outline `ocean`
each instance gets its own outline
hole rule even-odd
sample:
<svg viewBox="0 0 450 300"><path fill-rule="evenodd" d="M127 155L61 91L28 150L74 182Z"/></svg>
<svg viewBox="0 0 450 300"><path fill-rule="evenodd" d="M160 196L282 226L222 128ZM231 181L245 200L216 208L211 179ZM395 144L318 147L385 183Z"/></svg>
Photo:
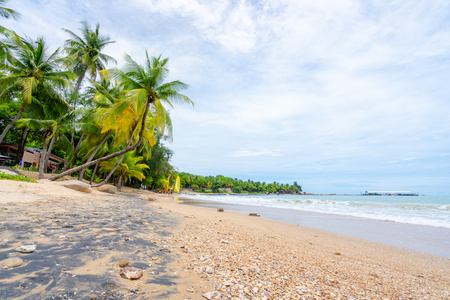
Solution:
<svg viewBox="0 0 450 300"><path fill-rule="evenodd" d="M411 224L450 228L450 196L373 196L351 195L262 195L197 195L193 196L183 196L183 198L219 202L231 204L238 204L276 208L281 208L321 213L325 213L350 216L371 219Z"/></svg>
<svg viewBox="0 0 450 300"><path fill-rule="evenodd" d="M450 257L450 196L375 196L353 195L216 195L198 194L196 195L180 195L181 204L187 204L215 208L221 207L227 210L237 211L246 213L255 212L266 218L327 230L342 234L443 256Z"/></svg>

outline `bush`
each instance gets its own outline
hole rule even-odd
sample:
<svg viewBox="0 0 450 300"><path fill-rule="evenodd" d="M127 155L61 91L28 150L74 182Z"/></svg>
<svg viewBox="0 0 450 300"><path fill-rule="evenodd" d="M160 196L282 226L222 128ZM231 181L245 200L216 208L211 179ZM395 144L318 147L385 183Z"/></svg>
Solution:
<svg viewBox="0 0 450 300"><path fill-rule="evenodd" d="M21 181L37 183L37 182L35 179L29 178L25 176L21 175L15 175L5 174L5 173L0 171L0 180L8 180Z"/></svg>
<svg viewBox="0 0 450 300"><path fill-rule="evenodd" d="M39 168L35 167L24 167L23 170L28 171L38 172L39 170ZM11 168L16 169L20 169L20 166L14 166Z"/></svg>

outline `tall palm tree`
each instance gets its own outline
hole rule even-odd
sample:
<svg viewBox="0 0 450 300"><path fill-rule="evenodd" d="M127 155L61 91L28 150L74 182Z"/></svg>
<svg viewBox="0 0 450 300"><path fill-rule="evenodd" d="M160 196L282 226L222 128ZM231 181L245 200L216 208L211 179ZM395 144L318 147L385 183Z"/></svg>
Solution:
<svg viewBox="0 0 450 300"><path fill-rule="evenodd" d="M64 49L68 56L68 65L71 67L78 78L75 87L75 93L78 93L82 83L87 73L93 81L99 72L106 69L106 64L110 62L116 63L116 60L112 57L103 53L102 52L107 45L115 42L116 41L111 41L109 36L100 35L99 30L100 26L98 23L93 31L87 21L81 21L82 26L80 29L82 36L81 37L69 30L64 28L62 29L72 37L65 41L65 49Z"/></svg>
<svg viewBox="0 0 450 300"><path fill-rule="evenodd" d="M153 111L151 113L159 111L158 107L163 103L173 106L173 102L193 104L192 100L186 96L178 92L189 86L179 81L164 82L169 74L168 65L168 58L164 59L160 57L149 57L146 50L146 60L144 66L139 65L130 56L126 56L127 63L123 71L118 69L111 71L111 76L119 81L128 91L128 101L115 110L124 112L128 107L132 105L135 114L133 123L129 131L130 138L125 149L82 165L57 175L50 178L50 180L55 180L59 178L95 164L124 154L137 148L141 143L144 137L144 133L148 134L154 130L154 127L150 129L146 127L148 114L151 106ZM130 143L136 140L132 146ZM121 163L119 158L118 164Z"/></svg>
<svg viewBox="0 0 450 300"><path fill-rule="evenodd" d="M79 97L79 91L83 81L87 74L93 81L100 72L106 68L106 64L110 62L116 63L116 60L112 57L103 53L102 52L108 44L115 43L111 41L109 36L101 35L99 31L100 26L98 23L93 31L87 21L81 21L82 27L80 28L81 36L80 36L69 30L64 28L62 29L72 37L65 41L65 52L68 56L65 64L73 70L77 77L73 100L73 107L77 109L77 101ZM71 131L71 141L74 152L74 156L70 167L72 167L75 162L77 152L80 148L83 136L80 139L76 147L74 138L75 132Z"/></svg>
<svg viewBox="0 0 450 300"><path fill-rule="evenodd" d="M110 72L112 78L116 78L129 92L128 102L115 104L113 110L120 112L122 116L117 122L111 122L120 141L124 140L125 136L129 136L127 147L131 144L135 134L135 132L139 132L139 120L142 110L146 111L150 108L150 114L154 117L149 120L143 120L141 127L144 131L143 135L148 140L152 140L153 146L156 142L156 138L153 134L154 128L158 128L163 131L165 127L171 128L171 121L169 115L161 103L163 101L173 107L171 101L177 101L181 103L193 103L189 98L184 95L178 93L178 90L187 88L187 85L179 81L175 81L168 83L163 83L169 72L167 66L168 62L168 58L164 59L160 57L149 57L146 50L146 64L142 66L137 63L128 55L126 55L127 64L124 71L117 69ZM106 183L115 171L114 167L108 176L98 186ZM115 167L119 166L125 154L122 155L117 162Z"/></svg>
<svg viewBox="0 0 450 300"><path fill-rule="evenodd" d="M47 166L54 144L59 140L59 143L65 148L66 152L71 151L70 142L64 133L69 132L74 125L73 123L74 115L78 112L67 106L61 107L53 105L49 102L39 103L35 102L31 103L27 109L28 113L28 118L19 119L17 122L18 127L26 127L34 129L40 128L44 130L43 139L43 144L39 164L39 179L43 179L45 167Z"/></svg>
<svg viewBox="0 0 450 300"><path fill-rule="evenodd" d="M20 117L22 113L28 105L34 102L52 101L52 105L69 107L69 105L58 92L58 89L62 89L71 87L70 81L73 77L72 73L68 71L60 71L59 49L49 54L43 38L38 38L36 43L29 39L11 40L14 45L12 53L7 57L8 63L1 66L0 68L6 71L6 76L0 78L0 99L8 99L21 101L22 105L17 115L4 130L0 137L0 144L9 130Z"/></svg>

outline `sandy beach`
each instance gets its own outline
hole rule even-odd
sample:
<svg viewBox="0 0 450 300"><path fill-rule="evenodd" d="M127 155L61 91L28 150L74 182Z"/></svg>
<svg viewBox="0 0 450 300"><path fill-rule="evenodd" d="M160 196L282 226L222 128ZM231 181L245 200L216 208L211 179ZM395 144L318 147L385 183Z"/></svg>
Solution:
<svg viewBox="0 0 450 300"><path fill-rule="evenodd" d="M24 262L20 266L0 269L0 299L253 299L450 299L450 259L430 255L348 237L324 231L237 213L178 204L172 197L125 188L118 194L109 194L96 191L88 194L68 189L51 182L31 183L1 180L0 185L0 262L17 256ZM131 266L145 270L142 278L132 281L120 276L119 261L127 259ZM16 247L27 244L37 244L36 252L26 254L13 251Z"/></svg>

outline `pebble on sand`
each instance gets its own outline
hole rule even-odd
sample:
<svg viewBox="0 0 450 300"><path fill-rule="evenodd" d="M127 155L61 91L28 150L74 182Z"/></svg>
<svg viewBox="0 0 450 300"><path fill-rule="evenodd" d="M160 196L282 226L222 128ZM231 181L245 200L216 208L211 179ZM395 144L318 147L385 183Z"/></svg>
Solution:
<svg viewBox="0 0 450 300"><path fill-rule="evenodd" d="M195 291L195 290L192 286L188 286L186 290L191 293L194 293Z"/></svg>
<svg viewBox="0 0 450 300"><path fill-rule="evenodd" d="M209 292L202 295L202 297L203 297L209 300L215 299L219 299L221 298L221 294L217 291L212 291L214 292Z"/></svg>
<svg viewBox="0 0 450 300"><path fill-rule="evenodd" d="M36 245L23 245L21 246L16 248L15 250L16 252L27 253L31 253L35 251L37 247Z"/></svg>
<svg viewBox="0 0 450 300"><path fill-rule="evenodd" d="M120 274L121 275L125 276L128 279L132 280L136 280L143 276L143 270L132 267L126 267L121 269Z"/></svg>
<svg viewBox="0 0 450 300"><path fill-rule="evenodd" d="M119 262L119 267L123 268L124 267L125 267L129 265L129 261L126 259L124 259Z"/></svg>
<svg viewBox="0 0 450 300"><path fill-rule="evenodd" d="M17 257L12 257L14 258L11 258L4 260L0 262L0 267L5 268L14 268L19 266L23 264L23 260Z"/></svg>

